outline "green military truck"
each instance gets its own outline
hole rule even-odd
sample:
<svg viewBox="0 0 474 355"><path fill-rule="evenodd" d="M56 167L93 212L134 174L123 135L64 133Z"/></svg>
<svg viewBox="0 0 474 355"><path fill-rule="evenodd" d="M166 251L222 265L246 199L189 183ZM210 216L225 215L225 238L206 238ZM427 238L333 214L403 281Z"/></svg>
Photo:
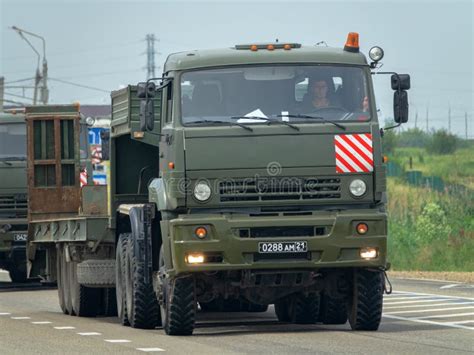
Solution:
<svg viewBox="0 0 474 355"><path fill-rule="evenodd" d="M27 224L27 193L26 170L26 130L25 117L23 113L10 113L0 112L0 119L0 267L9 271L10 277L13 282L26 282L26 254Z"/></svg>
<svg viewBox="0 0 474 355"><path fill-rule="evenodd" d="M101 289L115 289L118 316L123 324L138 328L155 328L161 324L168 335L184 335L193 333L197 311L264 311L272 304L279 321L298 323L350 324L353 330L377 330L380 324L387 263L386 177L381 148L382 131L379 126L371 75L392 74L391 83L394 94L394 118L398 125L408 120L407 90L410 86L409 75L376 72L377 64L384 54L380 47L373 47L370 52L371 64L359 51L357 34L350 34L344 48L313 47L292 43L251 44L216 50L189 51L170 55L165 63L163 76L112 93L112 119L109 139L103 149L110 160L110 191L100 186L79 187L77 179L78 163L77 144L80 122L77 113L65 114L69 107L57 107L50 113L27 110L30 149L41 150L49 132L54 136L54 152L48 161L29 159L30 206L29 260L58 282L60 304L65 313L90 316L96 314L103 297L96 297ZM57 204L42 204L46 191ZM47 120L55 121L48 132Z"/></svg>

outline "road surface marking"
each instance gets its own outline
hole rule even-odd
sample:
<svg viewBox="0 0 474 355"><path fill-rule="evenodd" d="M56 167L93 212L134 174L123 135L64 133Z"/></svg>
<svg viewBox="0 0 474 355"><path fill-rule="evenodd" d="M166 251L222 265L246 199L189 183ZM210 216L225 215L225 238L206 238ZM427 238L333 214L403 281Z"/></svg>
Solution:
<svg viewBox="0 0 474 355"><path fill-rule="evenodd" d="M400 297L396 296L398 297L391 297L387 300L393 301L394 300L412 300L421 299L432 298L432 296L416 296L404 297Z"/></svg>
<svg viewBox="0 0 474 355"><path fill-rule="evenodd" d="M77 333L78 335L85 336L92 336L101 335L101 333L95 332L81 332Z"/></svg>
<svg viewBox="0 0 474 355"><path fill-rule="evenodd" d="M474 313L461 313L457 314L453 314L435 315L420 317L416 318L419 319L437 318L441 318L458 317L462 317L467 316L474 315Z"/></svg>
<svg viewBox="0 0 474 355"><path fill-rule="evenodd" d="M446 311L463 309L467 309L474 308L474 306L468 306L466 307L456 307L446 308L432 309L416 310L402 311L398 311L387 313L384 314L395 314L414 313L418 313L433 312Z"/></svg>
<svg viewBox="0 0 474 355"><path fill-rule="evenodd" d="M64 330L75 329L75 327L71 326L58 326L56 327L53 328L59 330Z"/></svg>
<svg viewBox="0 0 474 355"><path fill-rule="evenodd" d="M414 322L419 323L429 324L448 327L457 328L463 329L474 330L474 327L470 327L458 324L448 323L439 322L422 319L416 318L410 318L392 315L385 315L384 313L383 317L391 319Z"/></svg>
<svg viewBox="0 0 474 355"><path fill-rule="evenodd" d="M383 308L384 310L393 309L399 309L412 308L427 307L444 306L448 305L449 306L457 305L470 304L474 304L474 302L468 301L470 302L452 302L454 301L446 303L428 304L418 305L398 306L385 306L385 303Z"/></svg>
<svg viewBox="0 0 474 355"><path fill-rule="evenodd" d="M30 323L35 324L50 324L53 322L49 321L33 321Z"/></svg>
<svg viewBox="0 0 474 355"><path fill-rule="evenodd" d="M30 317L11 317L11 319L19 320L30 319L32 318Z"/></svg>
<svg viewBox="0 0 474 355"><path fill-rule="evenodd" d="M469 300L474 301L474 298L464 297L451 296L445 295L435 294L421 293L411 292L397 291L393 291L393 293L411 295L418 295L429 296L445 298L456 299Z"/></svg>
<svg viewBox="0 0 474 355"><path fill-rule="evenodd" d="M426 300L426 299L421 300L409 301L391 302L384 302L385 305L394 305L403 304L422 303L431 302L446 301L446 299L441 298L438 298L434 299L430 299Z"/></svg>
<svg viewBox="0 0 474 355"><path fill-rule="evenodd" d="M450 285L445 285L440 287L440 289L447 289L456 287L460 285L461 284L448 284Z"/></svg>
<svg viewBox="0 0 474 355"><path fill-rule="evenodd" d="M468 320L466 321L447 322L443 324L465 324L474 323L474 320Z"/></svg>
<svg viewBox="0 0 474 355"><path fill-rule="evenodd" d="M115 343L128 343L132 341L125 339L124 339L105 339L106 342Z"/></svg>
<svg viewBox="0 0 474 355"><path fill-rule="evenodd" d="M136 350L147 352L161 352L166 350L160 348L154 347L156 348L136 348Z"/></svg>
<svg viewBox="0 0 474 355"><path fill-rule="evenodd" d="M11 313L3 312L2 313L1 311L0 316L5 315L11 315Z"/></svg>

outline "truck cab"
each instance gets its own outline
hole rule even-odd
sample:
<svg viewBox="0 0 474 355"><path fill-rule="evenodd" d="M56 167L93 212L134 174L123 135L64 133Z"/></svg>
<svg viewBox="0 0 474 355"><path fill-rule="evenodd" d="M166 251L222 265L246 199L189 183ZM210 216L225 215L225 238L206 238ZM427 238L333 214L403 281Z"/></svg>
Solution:
<svg viewBox="0 0 474 355"><path fill-rule="evenodd" d="M25 117L23 113L0 113L0 232L0 267L8 270L13 282L26 282L26 253L25 249L27 236L27 202L26 159L26 130Z"/></svg>

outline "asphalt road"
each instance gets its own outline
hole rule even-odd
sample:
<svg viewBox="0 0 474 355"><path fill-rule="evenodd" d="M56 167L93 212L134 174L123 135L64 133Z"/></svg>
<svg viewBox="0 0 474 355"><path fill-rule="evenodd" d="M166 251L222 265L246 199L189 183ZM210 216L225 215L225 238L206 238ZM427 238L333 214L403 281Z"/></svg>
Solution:
<svg viewBox="0 0 474 355"><path fill-rule="evenodd" d="M170 337L165 335L163 329L143 330L120 326L116 318L80 318L63 315L59 309L56 290L37 288L34 284L24 288L12 288L12 284L8 282L8 274L0 272L0 354L48 354L121 353L164 352L172 354L238 354L246 353L271 354L377 353L392 354L452 354L474 353L474 286L450 282L393 279L394 293L387 295L384 302L384 316L379 332L352 332L348 324L340 326L314 325L298 325L278 323L272 307L265 313L252 313L200 314L194 335L189 337Z"/></svg>

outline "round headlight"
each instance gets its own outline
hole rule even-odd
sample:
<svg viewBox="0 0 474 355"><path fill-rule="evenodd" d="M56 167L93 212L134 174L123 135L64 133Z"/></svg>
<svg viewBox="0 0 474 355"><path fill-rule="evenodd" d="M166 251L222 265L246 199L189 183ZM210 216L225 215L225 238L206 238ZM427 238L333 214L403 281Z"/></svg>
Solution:
<svg viewBox="0 0 474 355"><path fill-rule="evenodd" d="M205 182L199 182L195 185L194 190L194 197L199 201L203 202L209 199L211 195L211 189L209 185Z"/></svg>
<svg viewBox="0 0 474 355"><path fill-rule="evenodd" d="M350 184L349 189L352 195L359 197L365 194L366 190L366 186L365 182L359 179L354 179Z"/></svg>
<svg viewBox="0 0 474 355"><path fill-rule="evenodd" d="M383 49L377 46L373 47L369 50L369 56L371 59L372 60L376 62L380 61L383 57L384 56L384 52Z"/></svg>

